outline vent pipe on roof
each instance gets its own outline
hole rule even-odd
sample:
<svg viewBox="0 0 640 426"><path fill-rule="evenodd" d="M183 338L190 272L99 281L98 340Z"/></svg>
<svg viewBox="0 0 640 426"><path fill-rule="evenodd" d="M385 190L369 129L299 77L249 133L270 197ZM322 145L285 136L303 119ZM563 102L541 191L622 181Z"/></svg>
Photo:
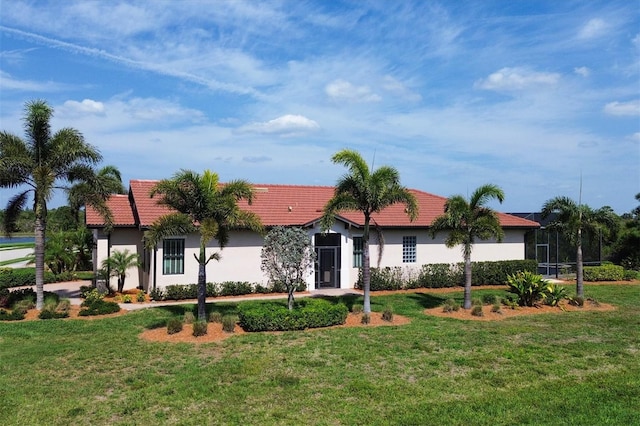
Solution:
<svg viewBox="0 0 640 426"><path fill-rule="evenodd" d="M289 206L288 207L288 211L291 212L292 212L293 208L291 205Z"/></svg>

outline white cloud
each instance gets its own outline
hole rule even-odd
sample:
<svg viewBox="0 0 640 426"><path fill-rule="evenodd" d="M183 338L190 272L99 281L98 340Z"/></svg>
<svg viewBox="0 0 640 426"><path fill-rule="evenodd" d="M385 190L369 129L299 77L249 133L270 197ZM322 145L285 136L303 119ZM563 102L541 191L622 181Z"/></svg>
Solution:
<svg viewBox="0 0 640 426"><path fill-rule="evenodd" d="M518 67L514 68L505 67L494 73L490 74L487 78L476 81L475 87L480 89L501 91L520 90L533 86L550 85L554 85L560 80L560 75L556 73L535 72L527 69Z"/></svg>
<svg viewBox="0 0 640 426"><path fill-rule="evenodd" d="M253 123L238 129L240 132L269 134L273 134L285 136L291 136L315 131L320 128L319 124L315 121L301 115L292 115L288 114L269 121Z"/></svg>
<svg viewBox="0 0 640 426"><path fill-rule="evenodd" d="M626 116L640 116L640 99L624 102L619 102L615 101L606 104L604 108L604 112L611 115Z"/></svg>
<svg viewBox="0 0 640 426"><path fill-rule="evenodd" d="M605 34L608 28L608 26L604 20L597 18L595 18L590 20L579 30L578 34L578 38L583 39L590 39L595 38L601 36Z"/></svg>
<svg viewBox="0 0 640 426"><path fill-rule="evenodd" d="M574 72L579 75L586 78L587 77L590 75L590 69L586 67L582 66L584 67L578 67L574 68Z"/></svg>
<svg viewBox="0 0 640 426"><path fill-rule="evenodd" d="M636 142L640 142L640 132L637 132L629 136L629 139Z"/></svg>
<svg viewBox="0 0 640 426"><path fill-rule="evenodd" d="M64 103L61 109L61 113L66 114L74 115L97 114L103 114L105 110L104 104L100 102L89 99L85 99L80 102L72 100L69 100Z"/></svg>
<svg viewBox="0 0 640 426"><path fill-rule="evenodd" d="M410 101L418 102L423 98L420 95L414 92L407 88L405 84L390 76L385 76L382 86L383 89L398 97L406 99Z"/></svg>
<svg viewBox="0 0 640 426"><path fill-rule="evenodd" d="M371 89L367 86L355 86L349 82L344 80L338 79L328 84L325 88L325 93L331 98L339 101L344 100L352 102L376 102L381 101L381 97L371 91Z"/></svg>
<svg viewBox="0 0 640 426"><path fill-rule="evenodd" d="M70 86L49 81L48 82L44 82L29 80L22 80L13 78L11 74L5 72L0 69L0 87L5 90L32 92L56 92L64 90L68 90Z"/></svg>

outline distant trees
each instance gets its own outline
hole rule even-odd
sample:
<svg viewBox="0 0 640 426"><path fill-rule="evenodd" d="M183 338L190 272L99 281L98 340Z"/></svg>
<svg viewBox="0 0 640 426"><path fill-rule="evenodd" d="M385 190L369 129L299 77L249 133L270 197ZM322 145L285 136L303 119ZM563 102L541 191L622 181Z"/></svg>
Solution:
<svg viewBox="0 0 640 426"><path fill-rule="evenodd" d="M484 240L494 237L499 243L502 239L503 231L497 213L485 205L494 198L502 203L504 199L504 192L497 185L487 184L476 189L468 201L461 194L448 198L445 203L444 214L433 220L430 230L433 239L440 232L448 232L445 242L446 246L451 248L461 244L464 260L464 274L465 278L464 297L464 309L471 309L471 285L472 281L471 254L474 243L477 239Z"/></svg>
<svg viewBox="0 0 640 426"><path fill-rule="evenodd" d="M640 270L640 205L629 213L625 214L620 218L621 224L618 237L612 245L611 256L610 260L617 264L621 265L627 269ZM640 192L634 198L640 203Z"/></svg>

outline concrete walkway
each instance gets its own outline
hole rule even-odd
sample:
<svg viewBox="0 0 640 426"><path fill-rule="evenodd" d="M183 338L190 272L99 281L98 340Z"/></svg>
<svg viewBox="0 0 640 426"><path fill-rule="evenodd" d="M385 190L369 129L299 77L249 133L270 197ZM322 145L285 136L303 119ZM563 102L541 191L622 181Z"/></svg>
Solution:
<svg viewBox="0 0 640 426"><path fill-rule="evenodd" d="M80 305L83 300L80 296L80 287L83 286L91 285L91 281L73 281L67 282L45 284L44 289L46 291L57 293L60 297L69 299L72 305ZM266 294L264 295L254 295L231 297L223 297L207 298L207 303L233 303L250 300L268 300L287 299L287 294ZM181 300L179 301L171 301L144 303L121 303L119 304L122 309L130 311L163 306L167 306L198 303L194 300ZM355 289L322 289L309 292L295 294L295 298L329 296L339 296L351 294L356 295L362 295L362 291ZM35 286L30 287L35 291Z"/></svg>

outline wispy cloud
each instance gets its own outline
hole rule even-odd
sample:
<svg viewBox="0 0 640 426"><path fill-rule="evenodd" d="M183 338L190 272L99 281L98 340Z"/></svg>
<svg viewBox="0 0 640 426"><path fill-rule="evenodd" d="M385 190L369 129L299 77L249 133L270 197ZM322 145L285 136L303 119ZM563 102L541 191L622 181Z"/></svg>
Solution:
<svg viewBox="0 0 640 426"><path fill-rule="evenodd" d="M593 18L584 24L580 29L578 33L578 39L591 39L603 36L607 31L609 26L603 19L597 18Z"/></svg>
<svg viewBox="0 0 640 426"><path fill-rule="evenodd" d="M325 93L332 99L336 101L361 102L379 102L382 98L378 95L372 92L372 90L367 86L356 86L347 81L339 79L340 80L334 80L325 87Z"/></svg>
<svg viewBox="0 0 640 426"><path fill-rule="evenodd" d="M9 90L21 92L58 92L66 90L71 90L74 88L67 84L60 83L49 81L44 82L29 80L16 79L9 74L1 70L0 71L0 86L4 90Z"/></svg>
<svg viewBox="0 0 640 426"><path fill-rule="evenodd" d="M251 123L238 129L239 132L249 133L270 134L285 136L293 136L316 131L320 128L319 124L313 120L301 115L295 115L288 114L279 117L275 119L264 122Z"/></svg>
<svg viewBox="0 0 640 426"><path fill-rule="evenodd" d="M604 108L604 112L611 115L624 116L640 116L640 99L624 102L620 102L616 101L612 102L606 104Z"/></svg>
<svg viewBox="0 0 640 426"><path fill-rule="evenodd" d="M511 68L507 67L491 74L487 78L479 80L475 83L475 87L486 90L505 91L520 90L532 87L545 86L551 86L556 84L560 79L560 74L554 73L549 73L532 71L528 69L519 67Z"/></svg>

